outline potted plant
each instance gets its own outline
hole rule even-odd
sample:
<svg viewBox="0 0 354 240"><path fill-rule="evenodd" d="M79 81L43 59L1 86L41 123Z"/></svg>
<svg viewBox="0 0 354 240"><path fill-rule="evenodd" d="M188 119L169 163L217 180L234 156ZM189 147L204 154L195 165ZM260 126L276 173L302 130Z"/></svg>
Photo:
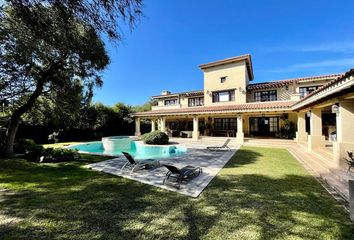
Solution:
<svg viewBox="0 0 354 240"><path fill-rule="evenodd" d="M210 136L211 134L211 130L212 132L213 127L212 123L208 121L205 125L205 132L206 136Z"/></svg>

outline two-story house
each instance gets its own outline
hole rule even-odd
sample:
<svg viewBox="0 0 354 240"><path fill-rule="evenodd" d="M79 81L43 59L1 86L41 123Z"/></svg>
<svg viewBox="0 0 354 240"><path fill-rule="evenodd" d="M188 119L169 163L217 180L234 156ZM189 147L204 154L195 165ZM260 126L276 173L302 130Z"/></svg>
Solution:
<svg viewBox="0 0 354 240"><path fill-rule="evenodd" d="M252 84L253 76L252 60L249 54L200 65L200 69L204 72L204 90L176 93L172 93L164 90L161 95L151 97L157 102L150 112L138 113L137 116L151 118L153 127L168 131L175 136L188 136L198 138L200 134L205 135L237 137L241 143L244 136L276 136L283 123L287 120L296 123L296 114L290 108L296 101L310 93L325 83L334 79L340 75L330 75ZM237 130L242 128L242 132Z"/></svg>

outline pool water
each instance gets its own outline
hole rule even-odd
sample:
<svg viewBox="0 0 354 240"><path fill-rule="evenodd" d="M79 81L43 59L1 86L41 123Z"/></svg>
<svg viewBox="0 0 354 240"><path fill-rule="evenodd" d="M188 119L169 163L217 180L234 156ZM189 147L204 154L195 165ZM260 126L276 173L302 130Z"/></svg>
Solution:
<svg viewBox="0 0 354 240"><path fill-rule="evenodd" d="M70 149L75 149L83 153L87 153L117 156L122 155L122 151L130 153L135 159L163 158L167 158L179 155L186 153L187 149L186 147L176 146L152 146L146 145L141 142L128 137L112 137L108 138L103 138L102 141L94 142L90 142L82 144L73 145L68 147Z"/></svg>

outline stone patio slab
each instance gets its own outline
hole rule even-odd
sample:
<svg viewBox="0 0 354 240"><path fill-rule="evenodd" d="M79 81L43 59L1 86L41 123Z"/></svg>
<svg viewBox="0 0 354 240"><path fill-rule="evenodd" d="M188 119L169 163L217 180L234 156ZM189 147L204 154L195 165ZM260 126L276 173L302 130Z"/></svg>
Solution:
<svg viewBox="0 0 354 240"><path fill-rule="evenodd" d="M168 190L180 193L195 198L199 196L202 191L206 188L211 181L231 158L239 148L239 146L229 151L224 151L212 152L205 149L188 149L187 153L182 155L173 157L174 158L159 159L160 163L165 164L173 165L179 168L181 168L187 165L198 166L203 169L203 173L187 183L183 183L179 189L169 185L163 185L163 181L168 170L162 166L156 169L144 170L140 170L131 174L127 172L120 173L120 169L127 161L123 156L116 158L92 164L86 165L87 168L134 180Z"/></svg>

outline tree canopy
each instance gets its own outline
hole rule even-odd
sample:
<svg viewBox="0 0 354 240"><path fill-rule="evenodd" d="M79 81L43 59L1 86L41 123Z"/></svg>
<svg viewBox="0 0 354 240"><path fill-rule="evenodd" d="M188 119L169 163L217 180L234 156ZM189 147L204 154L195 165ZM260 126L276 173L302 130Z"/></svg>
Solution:
<svg viewBox="0 0 354 240"><path fill-rule="evenodd" d="M101 86L103 82L100 75L109 63L109 57L100 34L105 34L113 41L118 42L122 40L119 25L120 21L128 21L132 27L141 14L142 0L136 0L87 1L81 0L50 0L46 1L32 0L10 0L0 7L0 101L8 103L10 117L5 137L2 146L2 150L7 155L13 155L13 145L18 126L23 115L33 107L40 96L50 97L58 108L63 107L68 107L75 96L86 95L92 95L92 91L95 86Z"/></svg>

